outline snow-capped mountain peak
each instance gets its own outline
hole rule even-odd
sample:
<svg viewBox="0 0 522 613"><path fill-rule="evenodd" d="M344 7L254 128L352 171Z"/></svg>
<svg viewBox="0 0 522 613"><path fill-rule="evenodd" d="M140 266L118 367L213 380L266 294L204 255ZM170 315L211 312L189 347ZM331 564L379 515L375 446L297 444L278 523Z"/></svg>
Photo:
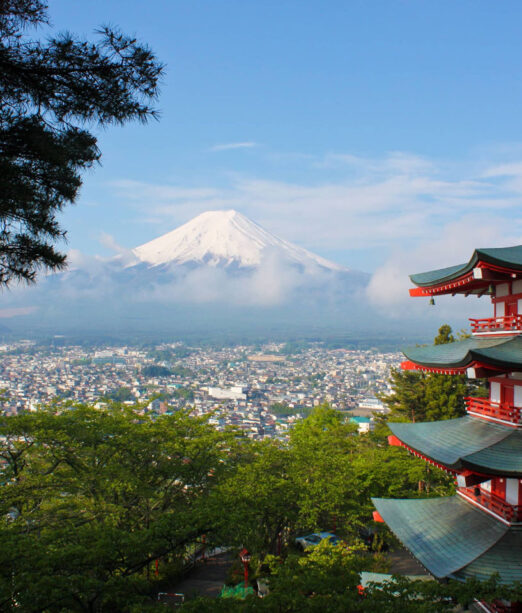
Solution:
<svg viewBox="0 0 522 613"><path fill-rule="evenodd" d="M221 210L202 213L180 227L134 249L133 253L138 260L151 266L157 266L169 264L181 265L186 264L204 264L212 266L236 266L242 268L258 266L269 253L308 270L319 267L335 271L346 271L347 269L277 237L235 210Z"/></svg>

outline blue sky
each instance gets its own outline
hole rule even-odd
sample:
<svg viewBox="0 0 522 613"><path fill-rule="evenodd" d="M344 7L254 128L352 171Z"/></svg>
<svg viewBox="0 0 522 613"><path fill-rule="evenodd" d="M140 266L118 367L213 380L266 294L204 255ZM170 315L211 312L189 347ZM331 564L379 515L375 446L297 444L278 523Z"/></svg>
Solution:
<svg viewBox="0 0 522 613"><path fill-rule="evenodd" d="M51 0L50 15L55 28L90 36L98 25L109 23L148 42L167 67L159 101L161 120L145 126L130 125L101 132L102 167L87 173L79 203L62 214L73 254L108 256L114 243L129 248L154 238L208 209L236 208L278 235L353 268L375 272L374 288L379 301L383 288L398 287L403 293L406 273L468 260L472 247L522 243L522 46L520 36L522 3L481 1L229 0Z"/></svg>

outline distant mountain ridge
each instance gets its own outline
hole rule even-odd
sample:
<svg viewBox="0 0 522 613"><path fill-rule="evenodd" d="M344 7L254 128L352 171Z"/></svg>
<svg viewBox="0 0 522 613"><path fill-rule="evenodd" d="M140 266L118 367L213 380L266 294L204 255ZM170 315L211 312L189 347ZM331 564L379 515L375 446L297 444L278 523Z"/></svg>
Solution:
<svg viewBox="0 0 522 613"><path fill-rule="evenodd" d="M348 272L348 269L277 237L235 210L221 210L202 213L176 229L133 249L132 252L139 262L148 264L149 266L199 264L215 267L251 268L259 266L267 256L278 258L285 262L299 266L303 271L311 271L318 268L338 272Z"/></svg>

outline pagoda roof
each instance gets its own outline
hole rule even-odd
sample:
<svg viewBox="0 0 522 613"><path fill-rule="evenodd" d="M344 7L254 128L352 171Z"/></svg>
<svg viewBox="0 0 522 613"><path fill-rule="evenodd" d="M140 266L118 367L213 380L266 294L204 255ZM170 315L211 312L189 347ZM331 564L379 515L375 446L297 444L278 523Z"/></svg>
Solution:
<svg viewBox="0 0 522 613"><path fill-rule="evenodd" d="M522 580L522 565L520 553L522 545L522 530L516 526L511 527L465 501L459 496L441 498L405 500L372 499L374 505L385 522L404 545L421 563L425 568L437 578L450 577L462 579L472 576L487 578L498 572L500 582L506 584Z"/></svg>
<svg viewBox="0 0 522 613"><path fill-rule="evenodd" d="M497 281L508 280L515 273L522 273L522 245L509 247L497 248L476 249L467 263L410 275L411 280L418 288L423 288L427 291L410 290L411 295L429 295L433 293L454 293L461 292L482 294L490 281ZM488 272L475 275L474 270L478 268Z"/></svg>
<svg viewBox="0 0 522 613"><path fill-rule="evenodd" d="M460 418L434 422L412 423L389 423L390 428L395 436L408 448L418 452L423 456L450 469L459 470L468 469L479 473L514 477L518 478L522 477L522 430L469 416Z"/></svg>
<svg viewBox="0 0 522 613"><path fill-rule="evenodd" d="M495 572L497 568L502 568L502 580L506 583L513 583L522 579L522 559L521 555L522 547L522 527L518 526L513 526L492 548L465 567L454 573L454 577L458 579L465 580L471 577L475 577L480 580L486 580Z"/></svg>
<svg viewBox="0 0 522 613"><path fill-rule="evenodd" d="M476 366L498 371L509 372L522 370L522 335L515 336L487 338L473 337L464 339L460 341L438 345L430 345L407 348L403 350L405 356L421 369L440 371L449 370L459 370L463 372L467 368Z"/></svg>

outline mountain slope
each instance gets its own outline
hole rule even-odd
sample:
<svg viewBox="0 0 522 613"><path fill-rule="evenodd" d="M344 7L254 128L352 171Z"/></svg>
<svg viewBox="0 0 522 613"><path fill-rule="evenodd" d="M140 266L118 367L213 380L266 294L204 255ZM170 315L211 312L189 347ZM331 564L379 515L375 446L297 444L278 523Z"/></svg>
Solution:
<svg viewBox="0 0 522 613"><path fill-rule="evenodd" d="M18 318L22 329L38 329L60 334L83 331L93 333L189 335L267 334L282 331L312 334L320 330L359 329L370 319L372 330L376 327L364 294L369 278L368 274L340 266L275 236L236 211L215 211L202 214L180 227L132 250L132 258L128 253L106 260L99 258L85 259L66 271L47 277L35 287L13 292L8 305L25 312L29 306L34 314Z"/></svg>
<svg viewBox="0 0 522 613"><path fill-rule="evenodd" d="M268 255L296 265L307 271L319 268L340 272L349 270L281 239L270 233L237 211L227 211L211 211L203 213L174 230L132 250L135 257L140 261L150 266L196 264L205 264L210 266L247 268L259 266Z"/></svg>

